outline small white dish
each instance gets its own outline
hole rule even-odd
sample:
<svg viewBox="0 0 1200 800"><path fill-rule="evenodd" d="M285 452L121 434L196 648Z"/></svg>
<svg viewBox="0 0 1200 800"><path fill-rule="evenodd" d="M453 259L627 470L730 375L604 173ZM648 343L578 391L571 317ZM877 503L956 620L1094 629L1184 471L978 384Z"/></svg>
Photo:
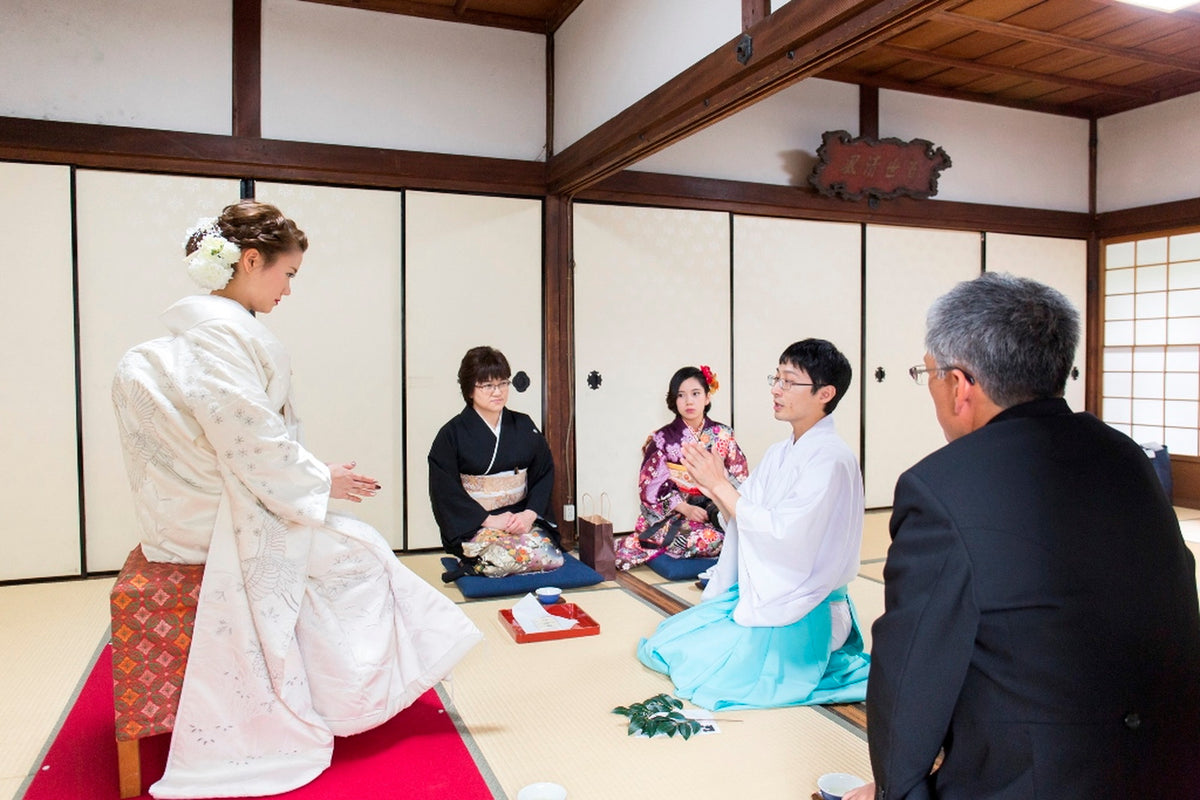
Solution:
<svg viewBox="0 0 1200 800"><path fill-rule="evenodd" d="M851 790L865 785L866 781L856 776L845 773L828 773L821 776L818 780L817 785L823 800L841 800L842 796Z"/></svg>
<svg viewBox="0 0 1200 800"><path fill-rule="evenodd" d="M561 598L562 589L555 587L542 587L535 590L535 594L537 598L542 604L549 605L557 603Z"/></svg>
<svg viewBox="0 0 1200 800"><path fill-rule="evenodd" d="M568 791L562 786L552 782L540 782L524 786L518 793L517 800L566 800Z"/></svg>

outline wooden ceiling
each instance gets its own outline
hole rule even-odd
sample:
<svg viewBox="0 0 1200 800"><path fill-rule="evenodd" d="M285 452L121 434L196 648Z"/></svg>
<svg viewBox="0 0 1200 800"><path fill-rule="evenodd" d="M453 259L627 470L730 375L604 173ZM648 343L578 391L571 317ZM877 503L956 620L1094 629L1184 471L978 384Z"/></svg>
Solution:
<svg viewBox="0 0 1200 800"><path fill-rule="evenodd" d="M996 104L1085 118L1098 118L1200 90L1200 3L1172 15L1106 0L964 0L925 12L920 21L858 52L849 52L811 75L850 83ZM311 0L328 4L552 34L584 0ZM747 0L746 7L768 8L767 0ZM828 0L793 0L794 4L823 5Z"/></svg>

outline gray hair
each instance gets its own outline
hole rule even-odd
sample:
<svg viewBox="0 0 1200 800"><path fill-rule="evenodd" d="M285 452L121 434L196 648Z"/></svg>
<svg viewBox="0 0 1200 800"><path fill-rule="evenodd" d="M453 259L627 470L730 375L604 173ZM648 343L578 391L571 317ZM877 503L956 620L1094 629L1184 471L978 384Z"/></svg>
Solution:
<svg viewBox="0 0 1200 800"><path fill-rule="evenodd" d="M926 350L938 367L957 367L970 373L992 401L1003 408L1032 400L1061 396L1074 359L1080 328L1078 312L1061 292L1035 281L1002 273L985 273L976 279L960 283L933 303L927 315Z"/></svg>

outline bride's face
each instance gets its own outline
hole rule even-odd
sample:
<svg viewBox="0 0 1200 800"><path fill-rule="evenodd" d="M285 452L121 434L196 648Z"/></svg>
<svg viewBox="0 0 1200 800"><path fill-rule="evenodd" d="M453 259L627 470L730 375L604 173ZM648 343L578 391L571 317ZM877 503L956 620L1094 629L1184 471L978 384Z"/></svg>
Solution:
<svg viewBox="0 0 1200 800"><path fill-rule="evenodd" d="M273 261L267 262L257 250L251 250L244 254L243 263L239 268L246 267L245 300L249 309L256 313L270 313L291 291L290 287L291 281L297 274L303 258L303 252L297 249L279 254Z"/></svg>

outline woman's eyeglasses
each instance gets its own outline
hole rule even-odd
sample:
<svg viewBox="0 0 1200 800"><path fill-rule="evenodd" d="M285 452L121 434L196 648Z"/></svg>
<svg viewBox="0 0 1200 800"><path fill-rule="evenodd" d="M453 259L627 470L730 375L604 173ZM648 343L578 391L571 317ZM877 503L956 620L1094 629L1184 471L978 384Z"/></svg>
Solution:
<svg viewBox="0 0 1200 800"><path fill-rule="evenodd" d="M506 380L488 383L476 383L475 388L489 394L501 392L507 389L512 381Z"/></svg>

